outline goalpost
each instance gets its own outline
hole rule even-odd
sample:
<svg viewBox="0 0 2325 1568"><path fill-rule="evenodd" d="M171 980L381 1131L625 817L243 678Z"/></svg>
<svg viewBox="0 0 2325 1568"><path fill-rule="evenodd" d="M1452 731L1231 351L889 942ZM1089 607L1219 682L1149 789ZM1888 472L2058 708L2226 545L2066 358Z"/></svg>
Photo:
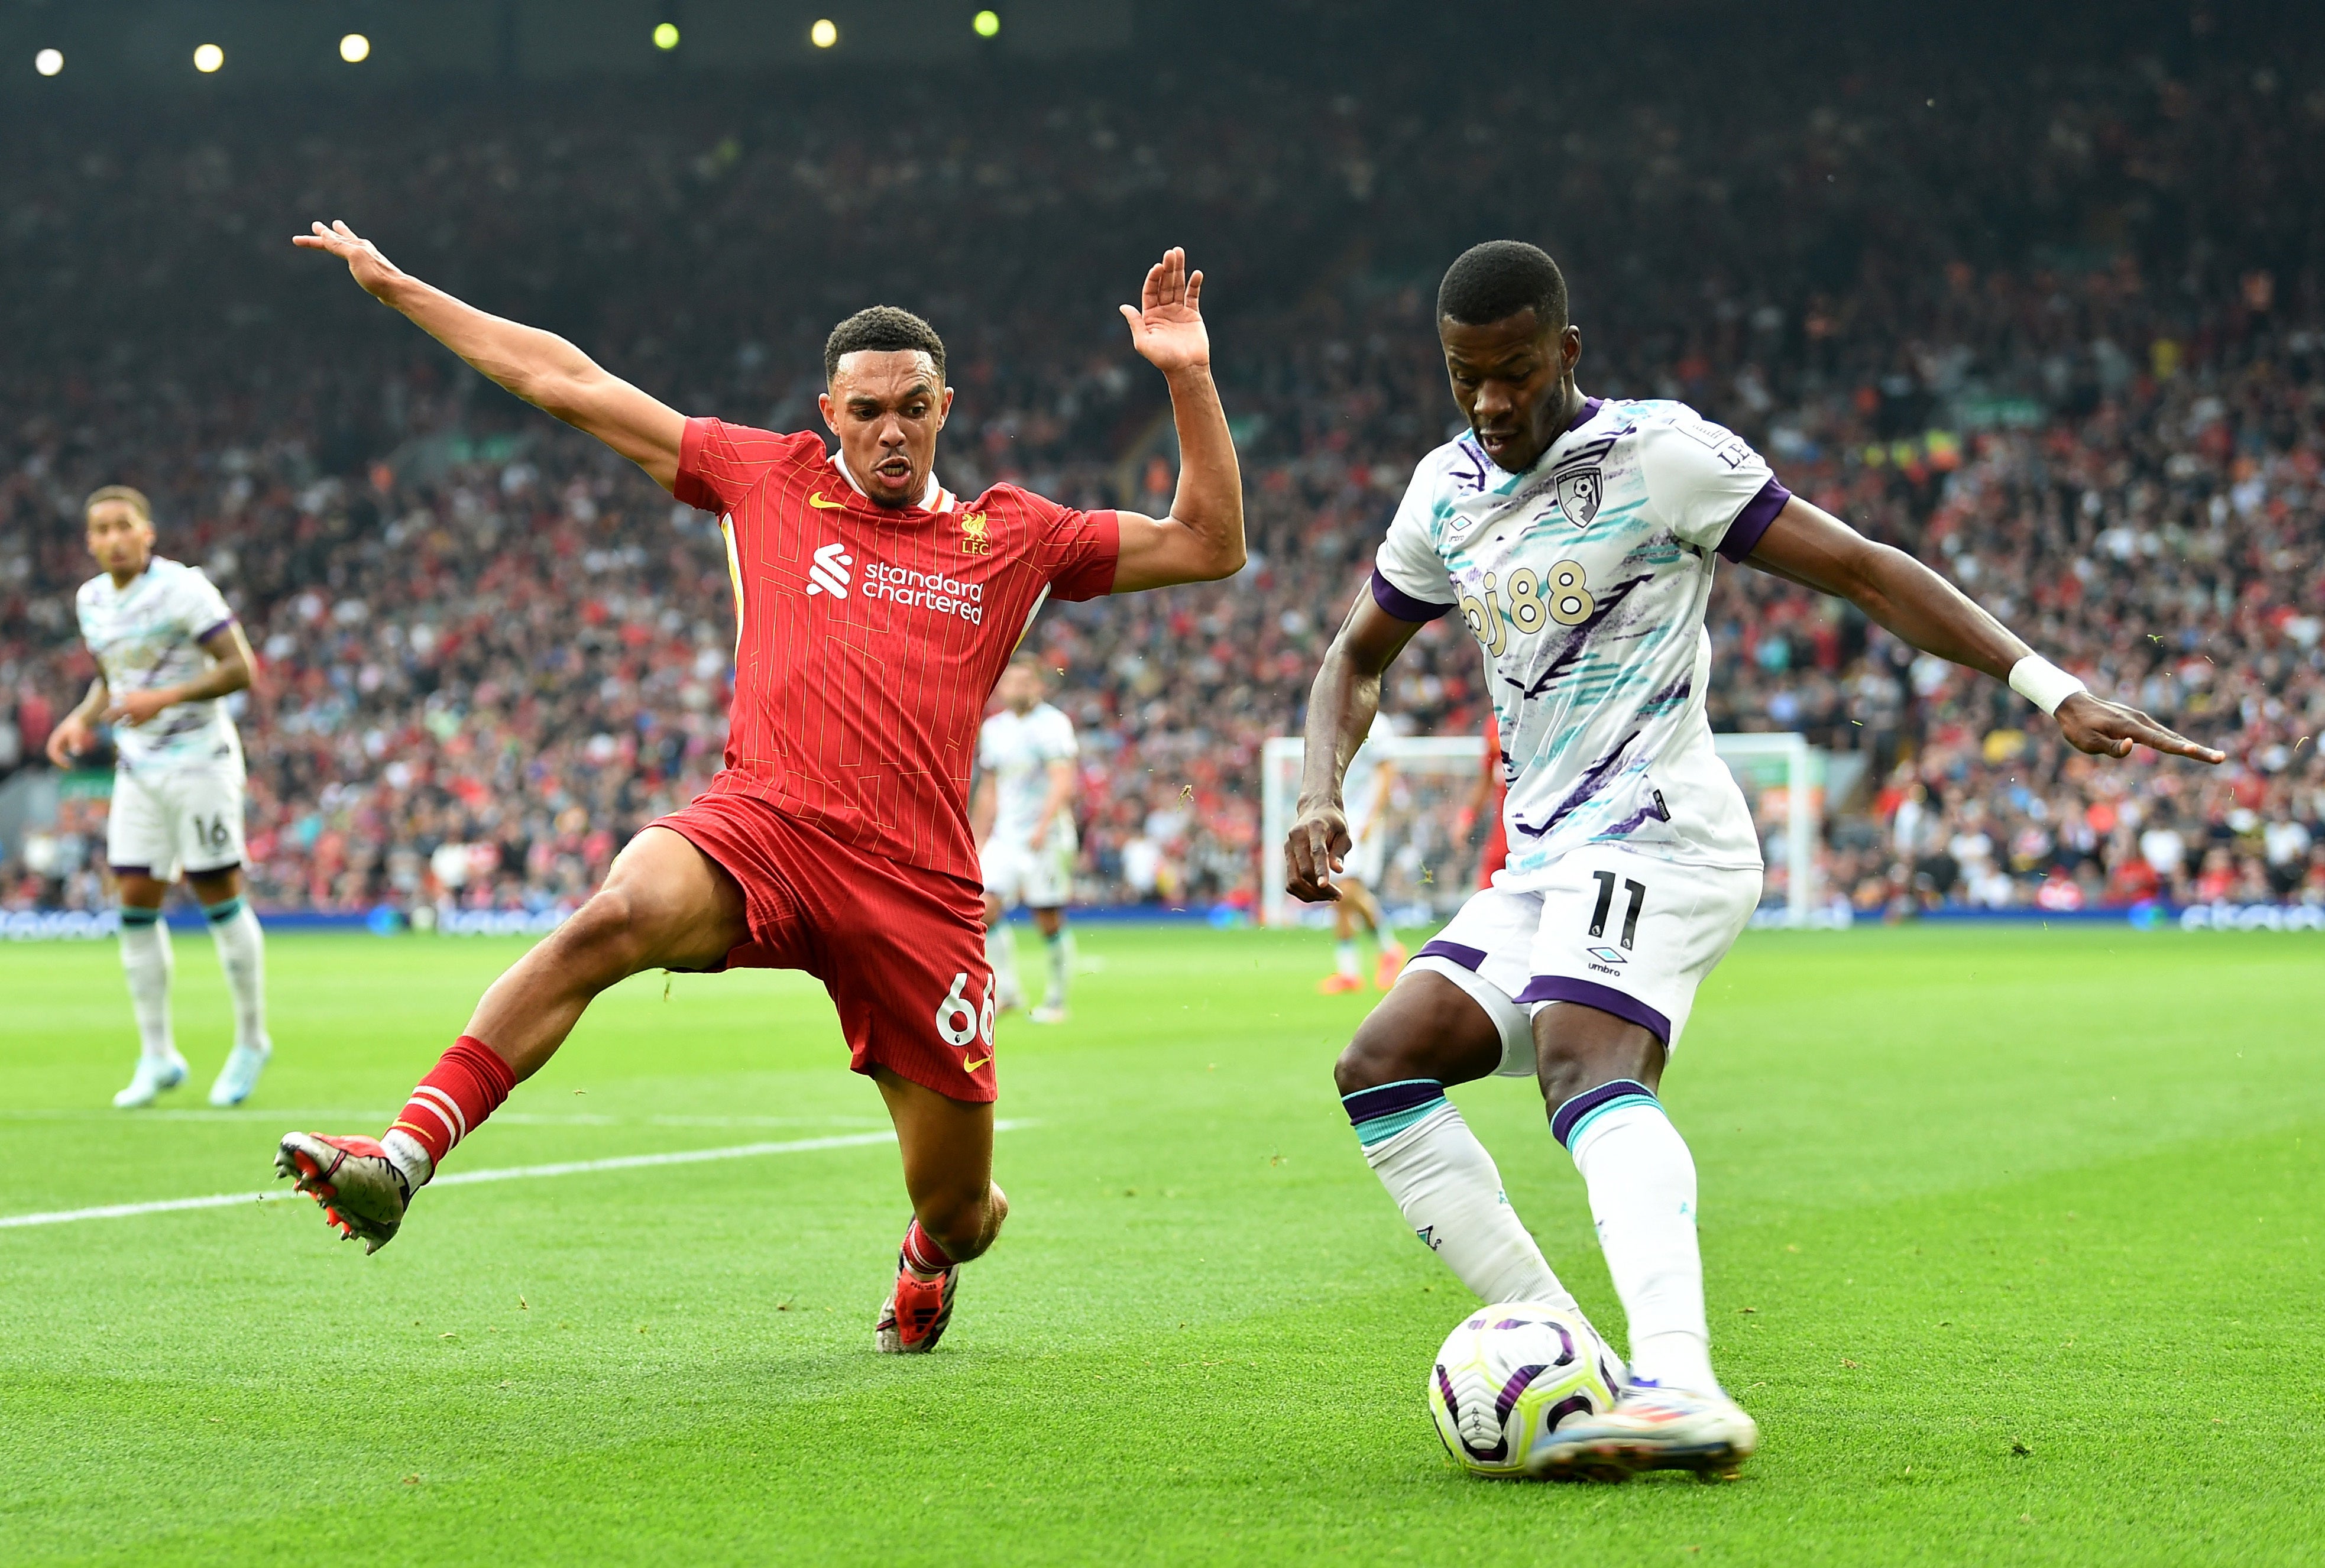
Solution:
<svg viewBox="0 0 2325 1568"><path fill-rule="evenodd" d="M1479 847L1459 830L1460 812L1474 800L1487 759L1481 737L1385 737L1368 743L1381 757L1387 787L1384 830L1389 835L1384 886L1376 889L1394 923L1420 926L1448 917L1477 885ZM1807 927L1818 908L1817 852L1821 835L1823 757L1801 734L1716 734L1715 749L1738 779L1757 827L1769 872L1756 923ZM1329 918L1328 906L1299 905L1283 888L1282 848L1292 822L1305 746L1298 736L1265 740L1263 750L1263 821L1258 849L1261 922L1271 926L1320 923Z"/></svg>

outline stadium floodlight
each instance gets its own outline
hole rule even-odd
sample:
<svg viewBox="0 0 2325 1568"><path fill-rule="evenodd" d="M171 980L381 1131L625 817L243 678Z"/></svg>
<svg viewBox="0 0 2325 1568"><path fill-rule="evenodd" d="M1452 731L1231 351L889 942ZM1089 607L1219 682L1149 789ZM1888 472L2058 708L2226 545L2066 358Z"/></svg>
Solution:
<svg viewBox="0 0 2325 1568"><path fill-rule="evenodd" d="M972 23L973 29L979 37L990 39L997 35L1000 29L1000 19L996 10L985 9L976 13Z"/></svg>
<svg viewBox="0 0 2325 1568"><path fill-rule="evenodd" d="M838 40L838 29L835 22L828 18L822 18L814 22L810 30L810 40L817 49L829 49L835 46Z"/></svg>
<svg viewBox="0 0 2325 1568"><path fill-rule="evenodd" d="M681 39L680 28L673 23L665 21L659 23L653 28L652 35L653 42L657 49L665 51L675 50L679 45Z"/></svg>
<svg viewBox="0 0 2325 1568"><path fill-rule="evenodd" d="M367 59L371 51L371 42L363 33L351 32L343 36L338 44L338 53L343 61L352 64L360 63Z"/></svg>
<svg viewBox="0 0 2325 1568"><path fill-rule="evenodd" d="M214 43L203 43L193 51L192 62L198 71L204 74L214 74L222 68L225 57L223 48Z"/></svg>
<svg viewBox="0 0 2325 1568"><path fill-rule="evenodd" d="M36 52L34 62L36 72L43 77L55 77L62 71L65 59L60 50L53 48L43 48Z"/></svg>

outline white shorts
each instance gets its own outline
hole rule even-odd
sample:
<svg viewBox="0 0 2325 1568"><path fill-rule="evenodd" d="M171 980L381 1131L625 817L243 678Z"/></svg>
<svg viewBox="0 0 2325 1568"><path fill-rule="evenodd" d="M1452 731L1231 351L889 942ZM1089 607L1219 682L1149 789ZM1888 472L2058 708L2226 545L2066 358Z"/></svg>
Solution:
<svg viewBox="0 0 2325 1568"><path fill-rule="evenodd" d="M1025 840L993 838L982 851L981 865L986 892L1005 909L1021 905L1038 909L1057 908L1070 903L1079 848L1076 835L1069 829L1053 825L1043 844L1037 846Z"/></svg>
<svg viewBox="0 0 2325 1568"><path fill-rule="evenodd" d="M1352 830L1352 847L1344 860L1344 874L1363 883L1367 889L1378 893L1385 877L1389 836L1384 824L1376 821L1366 824L1361 833Z"/></svg>
<svg viewBox="0 0 2325 1568"><path fill-rule="evenodd" d="M1495 1021L1504 1042L1500 1075L1533 1076L1537 1069L1531 1016L1559 1001L1584 1004L1639 1024L1675 1049L1700 986L1746 927L1761 896L1761 870L1681 865L1609 845L1588 845L1565 855L1548 871L1556 880L1539 891L1517 892L1493 886L1475 894L1407 967L1442 974L1474 997Z"/></svg>
<svg viewBox="0 0 2325 1568"><path fill-rule="evenodd" d="M139 772L116 771L107 829L107 861L116 871L137 869L166 883L183 874L200 874L236 867L245 860L245 780L239 769L204 767Z"/></svg>

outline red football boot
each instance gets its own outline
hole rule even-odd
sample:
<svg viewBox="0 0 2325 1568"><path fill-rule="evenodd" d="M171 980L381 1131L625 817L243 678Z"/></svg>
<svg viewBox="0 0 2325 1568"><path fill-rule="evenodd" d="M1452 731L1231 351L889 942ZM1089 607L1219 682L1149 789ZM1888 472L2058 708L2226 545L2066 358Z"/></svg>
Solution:
<svg viewBox="0 0 2325 1568"><path fill-rule="evenodd" d="M935 1348L948 1326L952 1310L959 1267L949 1267L937 1279L922 1279L907 1267L900 1253L898 1279L875 1323L875 1348L880 1353L901 1354L926 1353Z"/></svg>

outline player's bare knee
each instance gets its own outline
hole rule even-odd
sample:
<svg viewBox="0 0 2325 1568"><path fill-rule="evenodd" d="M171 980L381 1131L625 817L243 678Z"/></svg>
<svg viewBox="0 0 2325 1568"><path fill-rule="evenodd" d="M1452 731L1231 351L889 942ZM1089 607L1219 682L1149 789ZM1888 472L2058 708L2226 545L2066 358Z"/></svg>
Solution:
<svg viewBox="0 0 2325 1568"><path fill-rule="evenodd" d="M618 886L607 886L593 895L556 932L561 952L587 969L618 970L629 963L643 944L642 911L629 891Z"/></svg>
<svg viewBox="0 0 2325 1568"><path fill-rule="evenodd" d="M1544 1008L1535 1016L1536 1077L1546 1105L1552 1109L1579 1093L1603 1083L1626 1079L1643 1082L1652 1089L1659 1083L1665 1050L1663 1043L1645 1028L1584 1007L1558 1006Z"/></svg>
<svg viewBox="0 0 2325 1568"><path fill-rule="evenodd" d="M981 1192L970 1191L936 1194L916 1204L916 1216L922 1227L955 1262L966 1262L984 1253L993 1245L1009 1209L1005 1198L996 1185Z"/></svg>

